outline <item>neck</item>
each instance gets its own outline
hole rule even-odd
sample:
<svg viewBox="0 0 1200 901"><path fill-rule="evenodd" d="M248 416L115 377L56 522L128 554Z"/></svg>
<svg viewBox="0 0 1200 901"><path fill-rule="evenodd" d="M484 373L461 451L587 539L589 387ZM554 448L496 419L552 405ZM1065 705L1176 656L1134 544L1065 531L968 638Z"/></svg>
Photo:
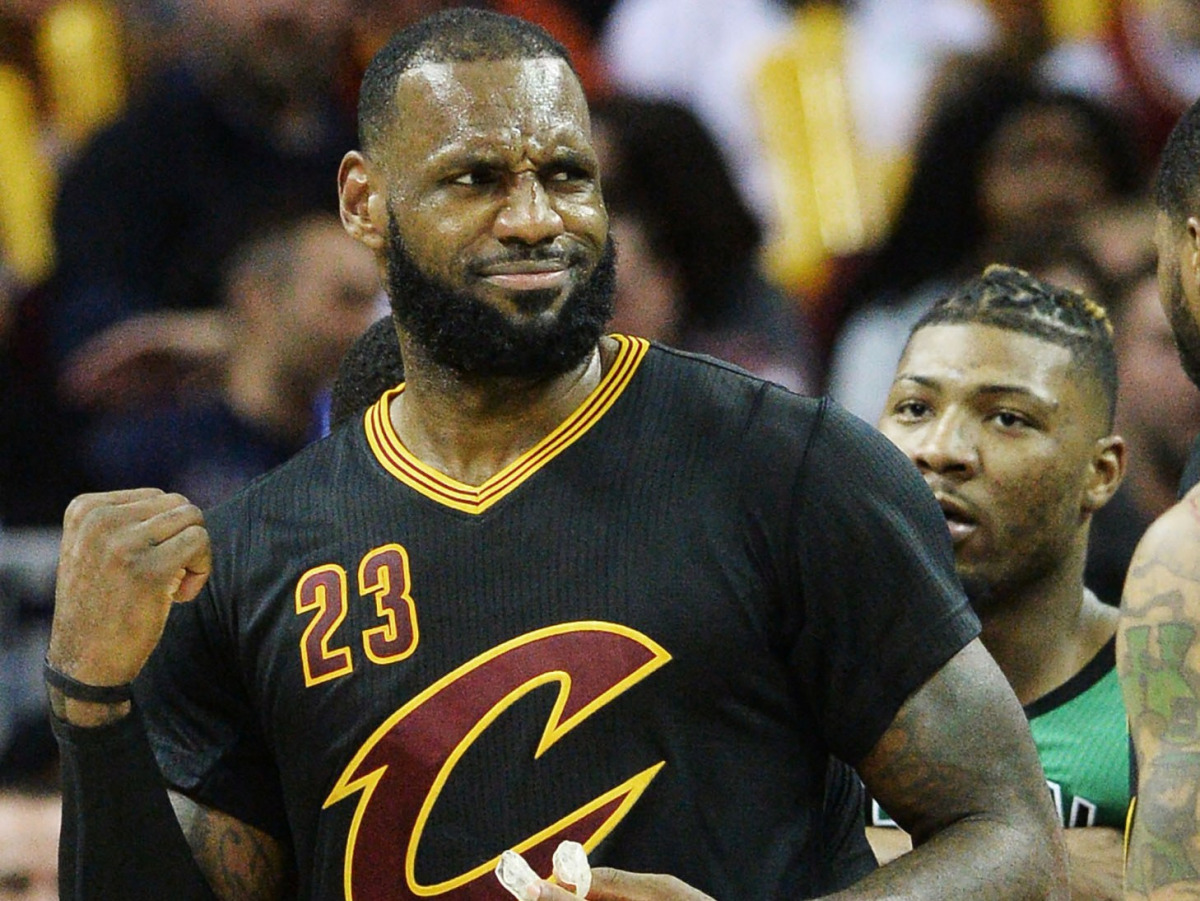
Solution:
<svg viewBox="0 0 1200 901"><path fill-rule="evenodd" d="M1081 670L1110 639L1115 632L1118 610L1102 602L1083 586L1081 556L1077 564L1061 567L1040 581L1019 587L1004 597L993 598L989 611L981 616L982 641L1005 675L1022 705L1028 705L1064 683Z"/></svg>
<svg viewBox="0 0 1200 901"><path fill-rule="evenodd" d="M540 381L504 378L471 379L432 363L404 336L401 341L405 370L405 389L392 403L390 414L393 427L406 448L424 463L463 484L479 486L534 446L573 413L598 385L616 350L609 339L604 339L582 363L567 373Z"/></svg>
<svg viewBox="0 0 1200 901"><path fill-rule="evenodd" d="M242 418L285 441L299 445L310 435L313 425L313 410L318 387L304 383L282 372L268 360L248 349L234 354L230 359L227 373L225 397L231 408Z"/></svg>

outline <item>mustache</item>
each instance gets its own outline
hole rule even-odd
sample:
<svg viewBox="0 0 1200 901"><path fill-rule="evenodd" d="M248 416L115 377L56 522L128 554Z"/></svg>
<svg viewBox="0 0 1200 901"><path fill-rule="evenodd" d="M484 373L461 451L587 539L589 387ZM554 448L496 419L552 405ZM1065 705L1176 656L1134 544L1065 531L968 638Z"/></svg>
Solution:
<svg viewBox="0 0 1200 901"><path fill-rule="evenodd" d="M574 266L585 262L587 257L582 247L562 248L551 246L515 246L502 252L495 253L473 261L467 269L473 274L478 274L494 267L522 263L553 263L565 266Z"/></svg>

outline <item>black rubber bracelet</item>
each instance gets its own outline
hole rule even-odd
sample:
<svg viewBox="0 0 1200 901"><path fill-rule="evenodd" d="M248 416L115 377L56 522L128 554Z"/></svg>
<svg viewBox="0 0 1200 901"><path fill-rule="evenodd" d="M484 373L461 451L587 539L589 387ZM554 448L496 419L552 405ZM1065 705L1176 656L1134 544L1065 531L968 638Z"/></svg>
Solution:
<svg viewBox="0 0 1200 901"><path fill-rule="evenodd" d="M53 668L48 661L44 660L43 673L45 681L69 699L100 704L116 704L132 700L132 687L129 683L110 686L100 686L85 684Z"/></svg>

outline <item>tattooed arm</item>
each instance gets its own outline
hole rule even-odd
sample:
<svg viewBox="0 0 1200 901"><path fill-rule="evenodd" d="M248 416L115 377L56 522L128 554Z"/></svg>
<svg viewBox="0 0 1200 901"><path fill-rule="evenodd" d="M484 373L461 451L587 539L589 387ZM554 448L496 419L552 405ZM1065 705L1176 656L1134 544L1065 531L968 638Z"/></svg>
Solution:
<svg viewBox="0 0 1200 901"><path fill-rule="evenodd" d="M915 850L872 873L849 889L829 897L838 901L893 898L956 901L966 898L1011 899L1067 899L1065 849L1026 719L1004 676L978 640L967 646L907 700L879 742L858 768L870 792L914 838ZM588 898L592 901L705 901L708 896L670 876L596 868ZM572 896L550 883L541 883L540 901L571 901Z"/></svg>
<svg viewBox="0 0 1200 901"><path fill-rule="evenodd" d="M272 837L226 814L201 805L183 795L171 792L171 801L180 824L202 872L219 899L255 899L269 901L291 897L294 891L289 878L291 870L285 849Z"/></svg>
<svg viewBox="0 0 1200 901"><path fill-rule="evenodd" d="M1138 781L1135 813L1129 835L1125 882L1127 899L1200 898L1200 600L1200 489L1196 489L1160 518L1145 534L1132 560L1123 595L1117 647L1118 667L1137 760Z"/></svg>
<svg viewBox="0 0 1200 901"><path fill-rule="evenodd" d="M1067 898L1065 850L1026 719L1005 678L977 639L965 648L905 702L885 734L857 768L870 793L913 838L914 850L876 871L837 898L915 897L924 899L999 898Z"/></svg>

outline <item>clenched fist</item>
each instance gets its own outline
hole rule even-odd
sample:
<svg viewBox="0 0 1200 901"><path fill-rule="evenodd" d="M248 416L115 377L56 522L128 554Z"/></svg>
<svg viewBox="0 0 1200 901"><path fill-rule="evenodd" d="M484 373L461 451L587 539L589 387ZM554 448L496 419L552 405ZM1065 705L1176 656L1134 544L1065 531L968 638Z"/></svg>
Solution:
<svg viewBox="0 0 1200 901"><path fill-rule="evenodd" d="M90 685L107 686L128 683L138 674L159 641L172 603L193 600L206 580L211 568L210 546L201 511L181 495L146 488L77 496L66 510L57 576L56 599L48 656L49 665L76 680Z"/></svg>

